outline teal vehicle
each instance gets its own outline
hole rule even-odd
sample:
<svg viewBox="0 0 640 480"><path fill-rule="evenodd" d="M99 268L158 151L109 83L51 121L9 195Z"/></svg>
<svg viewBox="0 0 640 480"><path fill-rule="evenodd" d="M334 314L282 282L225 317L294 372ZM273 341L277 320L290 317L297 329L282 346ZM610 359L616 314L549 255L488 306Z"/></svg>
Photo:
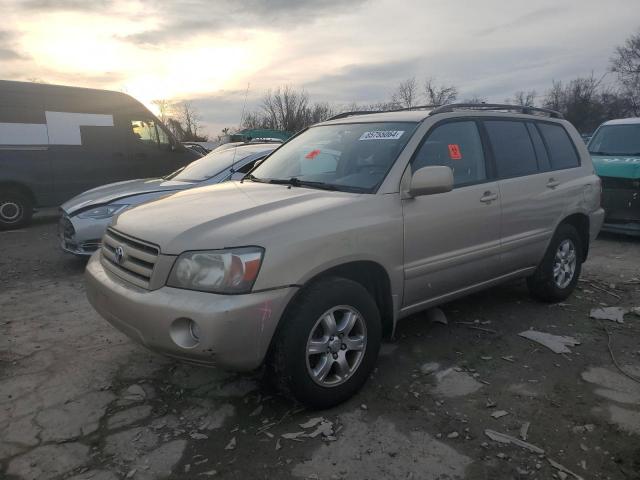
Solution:
<svg viewBox="0 0 640 480"><path fill-rule="evenodd" d="M601 125L595 132L588 145L596 173L601 177L603 192L602 205L605 210L605 221L602 230L640 236L640 118L628 118L608 121Z"/></svg>

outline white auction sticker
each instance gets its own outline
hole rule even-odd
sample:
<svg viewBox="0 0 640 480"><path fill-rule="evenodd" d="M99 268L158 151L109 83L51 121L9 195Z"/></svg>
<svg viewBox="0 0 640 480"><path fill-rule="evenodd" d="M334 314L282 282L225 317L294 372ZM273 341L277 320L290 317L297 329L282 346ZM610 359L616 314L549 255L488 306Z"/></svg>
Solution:
<svg viewBox="0 0 640 480"><path fill-rule="evenodd" d="M364 132L359 139L360 140L396 140L400 138L404 133L404 131L390 130L388 131L374 131Z"/></svg>

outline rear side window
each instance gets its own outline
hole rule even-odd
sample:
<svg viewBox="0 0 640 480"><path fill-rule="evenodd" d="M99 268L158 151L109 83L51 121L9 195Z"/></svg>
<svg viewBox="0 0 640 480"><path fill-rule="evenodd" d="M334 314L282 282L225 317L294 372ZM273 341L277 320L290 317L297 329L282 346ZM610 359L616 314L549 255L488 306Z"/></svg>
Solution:
<svg viewBox="0 0 640 480"><path fill-rule="evenodd" d="M579 158L573 144L566 131L561 125L546 123L538 123L538 127L549 150L551 166L555 170L578 167L580 163Z"/></svg>
<svg viewBox="0 0 640 480"><path fill-rule="evenodd" d="M448 166L453 170L454 178L454 185L459 185L475 183L483 181L487 178L484 158L481 140L476 123L472 121L461 121L448 123L438 126L428 133L426 140L419 149L412 163L412 170L415 171L426 166Z"/></svg>
<svg viewBox="0 0 640 480"><path fill-rule="evenodd" d="M531 137L534 147L535 151L538 161L539 171L547 171L551 170L551 167L547 151L541 136L535 125L532 123L527 123L527 128Z"/></svg>
<svg viewBox="0 0 640 480"><path fill-rule="evenodd" d="M534 148L528 132L525 123L517 121L496 121L484 121L493 151L496 164L497 172L499 178L506 178L522 176L537 173L538 167Z"/></svg>

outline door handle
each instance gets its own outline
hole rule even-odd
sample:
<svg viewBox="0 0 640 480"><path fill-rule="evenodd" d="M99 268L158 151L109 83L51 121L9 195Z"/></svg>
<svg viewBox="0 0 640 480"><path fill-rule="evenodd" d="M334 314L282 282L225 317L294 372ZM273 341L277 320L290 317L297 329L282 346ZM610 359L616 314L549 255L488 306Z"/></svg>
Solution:
<svg viewBox="0 0 640 480"><path fill-rule="evenodd" d="M554 189L561 184L560 183L560 182L555 180L554 178L550 178L547 183L546 186L547 188Z"/></svg>
<svg viewBox="0 0 640 480"><path fill-rule="evenodd" d="M480 199L481 202L485 203L489 203L497 199L498 197L499 196L495 193L490 192L492 191L486 191Z"/></svg>

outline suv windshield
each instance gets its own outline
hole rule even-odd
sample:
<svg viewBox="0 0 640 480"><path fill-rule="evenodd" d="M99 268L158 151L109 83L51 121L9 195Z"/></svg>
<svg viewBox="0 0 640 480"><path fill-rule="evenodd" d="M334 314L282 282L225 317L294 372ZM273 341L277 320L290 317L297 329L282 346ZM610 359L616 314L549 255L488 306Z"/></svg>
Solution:
<svg viewBox="0 0 640 480"><path fill-rule="evenodd" d="M600 128L591 140L588 147L590 153L596 155L640 156L640 124L629 124L627 125L606 125Z"/></svg>
<svg viewBox="0 0 640 480"><path fill-rule="evenodd" d="M164 178L167 179L189 182L198 182L203 181L231 167L234 162L238 162L249 156L259 152L272 150L274 147L262 145L257 145L229 149L212 152L201 158L191 163L184 168L173 173Z"/></svg>
<svg viewBox="0 0 640 480"><path fill-rule="evenodd" d="M298 186L370 193L374 191L382 181L411 136L416 127L416 123L384 122L386 123L355 123L319 126L311 128L285 144L254 170L248 178L255 181L263 181L273 183L287 183Z"/></svg>

